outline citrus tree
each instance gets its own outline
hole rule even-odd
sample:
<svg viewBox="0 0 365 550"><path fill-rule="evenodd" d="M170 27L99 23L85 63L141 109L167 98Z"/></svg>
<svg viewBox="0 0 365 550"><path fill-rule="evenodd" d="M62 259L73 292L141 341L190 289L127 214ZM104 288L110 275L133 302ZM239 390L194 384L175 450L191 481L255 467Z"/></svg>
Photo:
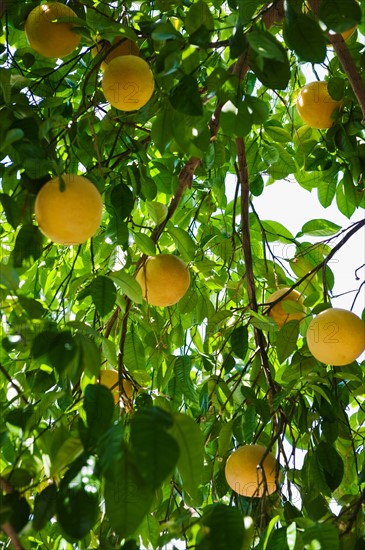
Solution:
<svg viewBox="0 0 365 550"><path fill-rule="evenodd" d="M360 550L365 548L364 363L363 283L358 269L348 287L352 292L348 311L337 306L330 260L363 228L365 154L364 1L346 0L170 0L129 1L72 0L66 3L0 1L1 28L0 43L1 262L0 301L2 324L0 363L1 439L0 473L1 489L0 523L2 548L90 549L193 548L200 550ZM344 228L328 219L313 219L310 208L301 231L294 235L280 218L261 219L255 207L257 198L283 178L308 191L308 204L333 205L350 221ZM364 251L357 251L360 269Z"/></svg>

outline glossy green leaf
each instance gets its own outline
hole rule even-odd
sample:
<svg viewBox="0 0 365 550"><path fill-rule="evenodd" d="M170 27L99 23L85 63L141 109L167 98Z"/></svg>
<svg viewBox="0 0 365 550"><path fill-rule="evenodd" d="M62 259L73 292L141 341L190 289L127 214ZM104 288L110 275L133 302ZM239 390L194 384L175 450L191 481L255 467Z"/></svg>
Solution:
<svg viewBox="0 0 365 550"><path fill-rule="evenodd" d="M98 276L91 284L89 290L96 308L99 314L103 317L109 313L113 308L115 303L116 297L116 289L114 284L110 278L103 276Z"/></svg>
<svg viewBox="0 0 365 550"><path fill-rule="evenodd" d="M235 550L242 550L243 545L249 544L251 538L245 529L241 514L236 507L231 507L220 504L215 504L207 509L202 519L203 525L207 527L205 536L197 546L197 550L224 550L228 548Z"/></svg>
<svg viewBox="0 0 365 550"><path fill-rule="evenodd" d="M169 99L173 108L186 115L195 116L202 116L203 112L202 100L199 91L198 85L196 79L191 76L187 75L182 77L178 84L175 85L170 92Z"/></svg>
<svg viewBox="0 0 365 550"><path fill-rule="evenodd" d="M112 421L114 408L114 401L110 390L101 384L97 384L93 385L89 384L85 389L84 394L84 404L83 404L86 414L89 435L91 440L95 441L109 428Z"/></svg>
<svg viewBox="0 0 365 550"><path fill-rule="evenodd" d="M319 10L319 17L331 30L340 33L361 22L361 10L358 4L355 0L349 0L345 3L340 0L323 0L320 5Z"/></svg>
<svg viewBox="0 0 365 550"><path fill-rule="evenodd" d="M124 452L122 457L114 464L105 481L104 495L105 499L106 514L114 531L118 533L123 539L133 534L141 523L148 512L152 503L154 493L141 476L137 467L133 462L129 453Z"/></svg>
<svg viewBox="0 0 365 550"><path fill-rule="evenodd" d="M99 510L99 500L96 493L81 487L70 487L60 491L56 499L56 508L57 518L61 527L67 538L74 540L79 540L84 538L90 531L94 525L97 519Z"/></svg>
<svg viewBox="0 0 365 550"><path fill-rule="evenodd" d="M177 465L178 470L181 477L184 489L188 492L191 498L196 502L200 501L199 486L202 480L202 471L204 459L204 442L203 435L198 426L191 417L180 413L173 414L174 424L170 432L177 442L180 450L180 453Z"/></svg>
<svg viewBox="0 0 365 550"><path fill-rule="evenodd" d="M34 508L33 527L36 531L40 531L53 516L56 511L56 502L57 488L55 484L51 484L44 489L36 497L34 503Z"/></svg>
<svg viewBox="0 0 365 550"><path fill-rule="evenodd" d="M284 35L286 42L291 49L293 49L298 56L303 61L307 61L313 63L320 63L324 61L326 54L327 41L317 21L305 14L295 12L295 16L285 19L284 28ZM289 0L286 5L290 6Z"/></svg>
<svg viewBox="0 0 365 550"><path fill-rule="evenodd" d="M121 271L114 272L110 274L110 278L121 288L122 292L126 294L131 300L137 303L142 303L142 290L138 282L130 275L124 270L119 270Z"/></svg>
<svg viewBox="0 0 365 550"><path fill-rule="evenodd" d="M317 236L329 236L333 235L337 233L341 230L341 226L335 223L328 220L322 219L315 219L305 223L302 227L301 232L308 235Z"/></svg>
<svg viewBox="0 0 365 550"><path fill-rule="evenodd" d="M173 471L179 456L179 447L176 441L166 430L172 423L172 419L162 410L155 408L147 408L136 413L131 422L131 437L132 451L138 464L138 467L143 478L150 487L155 490L160 487L165 478Z"/></svg>

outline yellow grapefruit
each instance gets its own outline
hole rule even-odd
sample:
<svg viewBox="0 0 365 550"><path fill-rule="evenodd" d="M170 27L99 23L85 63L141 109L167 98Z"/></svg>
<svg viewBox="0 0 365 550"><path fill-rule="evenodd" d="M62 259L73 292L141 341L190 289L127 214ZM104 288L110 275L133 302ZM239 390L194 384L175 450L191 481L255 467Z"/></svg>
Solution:
<svg viewBox="0 0 365 550"><path fill-rule="evenodd" d="M66 5L56 2L51 2L37 6L31 11L26 20L25 27L25 32L29 43L32 48L40 54L48 58L62 58L72 53L79 44L81 36L73 31L72 20L77 17L75 12ZM60 23L54 21L61 18L67 18L69 22Z"/></svg>
<svg viewBox="0 0 365 550"><path fill-rule="evenodd" d="M333 123L332 117L336 110L341 106L341 102L333 99L329 94L327 84L325 81L316 81L308 84L301 88L296 99L296 107L299 115L304 122L313 128L323 129L330 128Z"/></svg>
<svg viewBox="0 0 365 550"><path fill-rule="evenodd" d="M109 388L112 392L115 404L119 403L120 396L119 389L119 377L117 369L106 369L100 371L100 375L99 380L101 384ZM129 400L133 400L133 387L131 383L128 379L124 378L122 382L123 389L125 393Z"/></svg>
<svg viewBox="0 0 365 550"><path fill-rule="evenodd" d="M264 495L273 493L276 489L276 479L277 461L270 453L266 455L260 467L260 462L266 451L264 446L256 445L247 445L240 447L231 454L226 463L225 470L225 474L228 485L237 493L243 496L250 497L260 497Z"/></svg>
<svg viewBox="0 0 365 550"><path fill-rule="evenodd" d="M147 62L143 59L134 55L124 55L115 58L110 61L105 69L103 77L102 86L106 100L114 107L121 110L128 111L136 110L141 108L148 102L152 95L154 90L154 78L151 70Z"/></svg>
<svg viewBox="0 0 365 550"><path fill-rule="evenodd" d="M301 321L305 316L305 309L303 305L303 297L297 290L292 290L290 293L268 310L268 314L271 318L275 320L277 324L281 327L287 322L292 320L296 320ZM286 287L276 291L271 295L269 297L267 301L269 304L276 301L290 289ZM294 312L286 311L282 304L287 301L296 303L298 306Z"/></svg>
<svg viewBox="0 0 365 550"><path fill-rule="evenodd" d="M308 326L306 335L308 347L313 356L319 361L327 364L339 366L345 365L354 361L365 349L365 324L357 315L350 311L340 308L331 308L323 311L314 317Z"/></svg>
<svg viewBox="0 0 365 550"><path fill-rule="evenodd" d="M64 174L61 178L57 177L50 180L40 189L35 202L35 214L36 220L41 230L49 239L58 244L69 245L81 244L94 235L100 224L102 212L102 201L101 196L94 184L84 177L72 174Z"/></svg>
<svg viewBox="0 0 365 550"><path fill-rule="evenodd" d="M111 45L108 41L102 41L97 44L91 51L93 57L95 57L98 53L102 51L105 57L101 64L101 69L104 70L111 60L123 55L130 55L139 56L139 48L137 44L133 41L126 38L120 37L116 37Z"/></svg>
<svg viewBox="0 0 365 550"><path fill-rule="evenodd" d="M186 264L177 256L166 254L161 254L154 257L149 257L142 268L137 272L136 279L142 289L143 296L151 305L158 306L169 306L177 303L184 295L188 289L190 284L190 275Z"/></svg>

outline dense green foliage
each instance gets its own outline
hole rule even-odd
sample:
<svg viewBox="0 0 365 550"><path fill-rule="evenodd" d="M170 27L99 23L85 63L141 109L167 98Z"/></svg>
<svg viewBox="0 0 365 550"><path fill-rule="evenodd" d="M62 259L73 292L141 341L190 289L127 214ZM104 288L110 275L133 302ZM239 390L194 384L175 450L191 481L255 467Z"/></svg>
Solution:
<svg viewBox="0 0 365 550"><path fill-rule="evenodd" d="M84 549L195 548L199 550L360 550L365 548L364 368L358 361L342 367L320 364L308 351L304 333L313 315L330 304L335 278L327 262L363 225L359 222L346 230L326 219L310 219L295 236L285 226L285 220L258 218L254 200L265 192L266 186L291 177L325 208L334 203L349 220L364 206L365 147L361 105L325 29L339 32L360 24L346 44L362 87L365 25L360 22L365 0L322 0L317 17L303 0L267 3L259 0L230 0L70 1L82 36L80 48L62 60L46 59L29 48L24 31L25 18L39 1L1 1L0 67L1 247L0 305L2 320L0 384L1 547L20 544L19 548ZM36 193L49 178L68 172L87 176L101 191L105 208L100 229L91 240L80 246L55 246L40 233L33 216ZM93 58L90 50L100 37L110 41L120 35L136 40L154 75L156 86L152 99L139 111L123 112L110 107L102 94L102 53ZM224 476L225 460L236 446L255 442L267 447L281 463L278 492L260 499L240 497L229 489ZM148 307L133 276L144 257L161 252L177 254L190 266L191 288L177 305L166 308ZM316 71L325 69L331 95L344 103L333 126L324 132L304 126L294 108L295 93L305 82L308 63ZM278 327L261 306L276 288L295 285L305 298L307 318ZM110 390L97 383L100 368L115 368L134 385L134 400L122 395L121 406L114 404ZM356 306L364 299L360 282ZM281 251L290 247L290 258Z"/></svg>

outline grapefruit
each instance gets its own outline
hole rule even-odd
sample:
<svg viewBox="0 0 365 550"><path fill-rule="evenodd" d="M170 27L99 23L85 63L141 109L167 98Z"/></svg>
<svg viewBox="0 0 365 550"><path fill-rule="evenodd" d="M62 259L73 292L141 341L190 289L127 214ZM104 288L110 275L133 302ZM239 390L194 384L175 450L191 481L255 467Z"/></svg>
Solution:
<svg viewBox="0 0 365 550"><path fill-rule="evenodd" d="M106 99L112 106L120 110L127 111L137 110L144 106L152 96L154 89L154 78L151 70L147 62L143 59L134 55L125 55L114 58L105 67L102 83L103 92Z"/></svg>
<svg viewBox="0 0 365 550"><path fill-rule="evenodd" d="M266 451L265 447L256 444L241 446L229 456L225 468L225 474L228 485L237 493L243 496L250 497L260 497L264 495L273 493L276 489L276 478L277 462L271 453L267 454L260 467L260 463ZM262 469L264 473L263 477Z"/></svg>
<svg viewBox="0 0 365 550"><path fill-rule="evenodd" d="M292 290L290 293L268 310L268 315L281 327L289 321L294 320L301 321L305 316L305 309L303 305L303 297L297 290ZM276 291L268 297L267 303L271 303L274 302L286 293L290 289L286 287ZM287 311L282 305L286 302L293 302L295 311Z"/></svg>
<svg viewBox="0 0 365 550"><path fill-rule="evenodd" d="M308 84L301 88L296 99L296 109L303 122L313 128L324 129L330 128L333 124L333 116L336 110L340 108L341 102L333 99L328 92L327 82L323 81L316 81Z"/></svg>
<svg viewBox="0 0 365 550"><path fill-rule="evenodd" d="M29 43L33 50L45 57L50 58L62 58L72 53L79 44L81 36L73 31L73 26L72 21L76 17L76 13L66 5L56 2L49 2L35 7L27 17L25 25L25 32ZM69 22L54 22L60 18L67 18Z"/></svg>
<svg viewBox="0 0 365 550"><path fill-rule="evenodd" d="M119 375L117 369L106 369L100 371L100 375L99 380L101 384L109 388L112 392L115 404L118 404L120 399L119 386ZM129 400L132 400L134 391L131 383L128 379L124 378L122 382L123 389L125 393Z"/></svg>
<svg viewBox="0 0 365 550"><path fill-rule="evenodd" d="M348 364L354 361L365 349L365 324L357 315L350 311L340 308L330 308L323 311L314 317L308 326L306 335L308 347L313 356L318 360L326 364L340 366Z"/></svg>
<svg viewBox="0 0 365 550"><path fill-rule="evenodd" d="M67 174L51 179L40 189L35 202L35 214L36 220L42 232L51 240L56 243L66 245L74 245L81 244L94 235L100 224L103 206L101 196L94 184L86 178L73 174Z"/></svg>
<svg viewBox="0 0 365 550"><path fill-rule="evenodd" d="M98 53L102 51L105 57L100 66L103 72L111 60L123 55L130 55L139 56L139 48L137 44L133 41L129 39L121 37L116 37L111 45L108 41L100 41L91 51L93 57L95 57Z"/></svg>
<svg viewBox="0 0 365 550"><path fill-rule="evenodd" d="M142 289L143 296L148 303L155 306L169 306L177 303L184 295L188 289L190 284L190 275L187 266L179 257L168 254L160 254L154 257L149 257L142 268L137 272L136 279Z"/></svg>

